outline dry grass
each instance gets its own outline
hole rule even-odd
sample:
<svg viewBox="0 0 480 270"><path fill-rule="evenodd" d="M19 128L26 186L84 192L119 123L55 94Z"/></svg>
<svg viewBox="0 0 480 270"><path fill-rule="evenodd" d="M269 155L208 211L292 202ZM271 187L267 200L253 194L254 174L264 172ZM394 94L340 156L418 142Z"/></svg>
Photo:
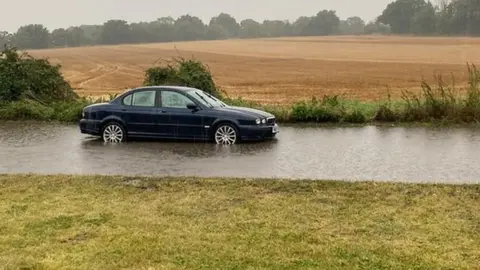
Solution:
<svg viewBox="0 0 480 270"><path fill-rule="evenodd" d="M3 269L255 269L478 269L480 239L478 233L480 219L479 186L462 186L353 183L314 181L282 181L276 180L250 181L238 179L137 179L117 177L85 176L52 176L0 175L0 264Z"/></svg>
<svg viewBox="0 0 480 270"><path fill-rule="evenodd" d="M259 101L265 103L288 103L313 96L340 94L350 98L365 100L377 100L386 98L386 88L390 88L393 97L399 97L401 89L418 90L422 76L433 81L433 73L441 73L447 76L454 74L458 85L467 79L466 62L476 63L480 57L480 38L429 38L407 37L323 37L214 41L186 42L150 44L107 46L31 51L34 56L48 57L55 62L60 62L63 66L63 72L80 94L88 95L100 95L122 91L126 88L135 87L142 83L144 70L152 65L160 58L167 58L178 55L177 48L182 56L196 58L206 62L210 67L219 85L234 97L241 96L248 100Z"/></svg>

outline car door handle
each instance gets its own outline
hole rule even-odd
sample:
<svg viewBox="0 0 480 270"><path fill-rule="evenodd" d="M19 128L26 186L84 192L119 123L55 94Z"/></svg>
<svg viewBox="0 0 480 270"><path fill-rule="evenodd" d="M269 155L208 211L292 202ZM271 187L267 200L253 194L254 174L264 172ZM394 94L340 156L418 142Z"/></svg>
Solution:
<svg viewBox="0 0 480 270"><path fill-rule="evenodd" d="M167 113L167 111L161 110L160 109L160 113Z"/></svg>

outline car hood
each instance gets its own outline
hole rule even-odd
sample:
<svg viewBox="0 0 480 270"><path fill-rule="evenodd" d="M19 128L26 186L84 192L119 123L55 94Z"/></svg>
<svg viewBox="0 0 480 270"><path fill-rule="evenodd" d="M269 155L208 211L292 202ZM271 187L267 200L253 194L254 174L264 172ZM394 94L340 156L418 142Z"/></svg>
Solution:
<svg viewBox="0 0 480 270"><path fill-rule="evenodd" d="M102 102L104 103L96 103L85 106L84 109L87 110L94 108L103 106L108 105L110 104L106 102Z"/></svg>
<svg viewBox="0 0 480 270"><path fill-rule="evenodd" d="M258 118L266 118L273 117L275 116L267 112L261 110L244 107L228 106L230 107L225 107L215 108L217 111L233 113Z"/></svg>

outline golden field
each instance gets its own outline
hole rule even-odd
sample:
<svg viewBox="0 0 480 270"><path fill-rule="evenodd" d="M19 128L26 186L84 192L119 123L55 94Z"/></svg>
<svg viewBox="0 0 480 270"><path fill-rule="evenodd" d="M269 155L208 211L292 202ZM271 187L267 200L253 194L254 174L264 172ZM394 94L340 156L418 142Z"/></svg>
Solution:
<svg viewBox="0 0 480 270"><path fill-rule="evenodd" d="M177 56L188 58L193 57L206 63L213 73L217 83L232 97L242 96L246 99L267 103L289 103L314 96L321 97L325 94L339 94L349 98L364 100L386 99L386 89L389 88L393 97L399 98L402 89L418 90L422 77L433 82L433 74L443 74L447 80L453 73L457 85L464 84L467 78L466 62L476 64L480 59L480 38L401 37L361 36L337 36L335 37L318 37L230 40L123 45L38 50L28 51L34 57L47 57L54 63L60 63L64 74L81 95L101 95L121 92L128 88L138 87L142 84L145 69L156 64L159 60Z"/></svg>

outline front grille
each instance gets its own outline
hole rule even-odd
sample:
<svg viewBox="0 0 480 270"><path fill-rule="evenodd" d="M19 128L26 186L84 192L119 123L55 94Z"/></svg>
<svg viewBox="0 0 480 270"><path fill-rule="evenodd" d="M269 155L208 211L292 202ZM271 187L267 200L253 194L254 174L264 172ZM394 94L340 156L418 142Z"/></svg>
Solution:
<svg viewBox="0 0 480 270"><path fill-rule="evenodd" d="M268 118L267 120L267 124L272 125L276 123L276 120L273 116L272 118Z"/></svg>

